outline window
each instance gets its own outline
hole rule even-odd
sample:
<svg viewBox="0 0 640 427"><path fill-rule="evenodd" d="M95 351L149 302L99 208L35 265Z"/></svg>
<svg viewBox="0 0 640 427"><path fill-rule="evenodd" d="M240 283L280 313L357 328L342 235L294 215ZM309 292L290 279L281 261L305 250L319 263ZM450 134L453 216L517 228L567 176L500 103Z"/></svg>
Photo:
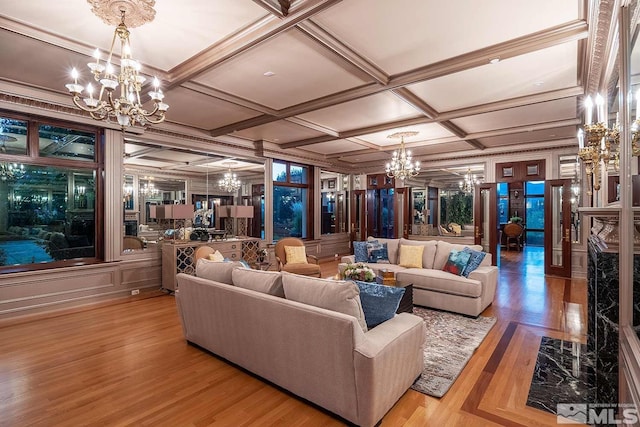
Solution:
<svg viewBox="0 0 640 427"><path fill-rule="evenodd" d="M278 240L284 237L290 237L308 238L312 237L312 217L311 213L313 209L310 195L311 189L310 185L311 167L282 162L273 162L273 172L274 212L273 216L274 226L274 240Z"/></svg>
<svg viewBox="0 0 640 427"><path fill-rule="evenodd" d="M0 117L0 193L5 195L0 200L0 272L32 269L44 264L49 267L68 264L63 261L81 258L97 258L100 252L96 247L97 214L96 205L98 190L98 165L95 161L98 132L97 128L45 123L29 118ZM31 134L29 129L37 129L37 133Z"/></svg>

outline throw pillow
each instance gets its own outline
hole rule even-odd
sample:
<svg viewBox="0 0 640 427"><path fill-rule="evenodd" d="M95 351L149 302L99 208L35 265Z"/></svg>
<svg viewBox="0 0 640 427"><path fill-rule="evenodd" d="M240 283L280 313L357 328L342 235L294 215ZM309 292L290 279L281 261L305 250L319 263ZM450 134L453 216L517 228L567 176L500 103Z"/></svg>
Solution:
<svg viewBox="0 0 640 427"><path fill-rule="evenodd" d="M474 250L468 247L463 248L463 252L466 252L470 254L469 260L465 268L462 273L463 277L468 277L471 272L478 268L478 267L482 262L487 253L480 251Z"/></svg>
<svg viewBox="0 0 640 427"><path fill-rule="evenodd" d="M360 297L367 326L370 329L394 317L399 306L399 304L405 292L405 288L380 285L366 282L356 281L360 291Z"/></svg>
<svg viewBox="0 0 640 427"><path fill-rule="evenodd" d="M449 255L448 259L443 268L443 272L444 271L461 276L470 258L471 254L467 252L452 249Z"/></svg>
<svg viewBox="0 0 640 427"><path fill-rule="evenodd" d="M306 255L306 250L305 246L285 246L286 264L306 264L308 263Z"/></svg>
<svg viewBox="0 0 640 427"><path fill-rule="evenodd" d="M211 261L218 262L222 262L224 261L224 257L217 249L214 253L209 255L208 258Z"/></svg>
<svg viewBox="0 0 640 427"><path fill-rule="evenodd" d="M367 260L364 262L373 263L389 263L388 251L386 243L371 242L367 242Z"/></svg>
<svg viewBox="0 0 640 427"><path fill-rule="evenodd" d="M279 297L284 297L284 292L282 282L281 273L272 271L266 271L247 269L238 269L240 268L232 270L232 279L235 286Z"/></svg>
<svg viewBox="0 0 640 427"><path fill-rule="evenodd" d="M356 263L361 262L367 262L368 257L367 248L367 243L377 243L377 239L376 241L357 241L353 242L354 254L354 260Z"/></svg>
<svg viewBox="0 0 640 427"><path fill-rule="evenodd" d="M422 257L424 249L424 246L400 245L400 256L399 265L403 267L410 268L422 268Z"/></svg>
<svg viewBox="0 0 640 427"><path fill-rule="evenodd" d="M282 281L286 299L338 312L355 317L363 331L367 332L367 327L361 304L358 287L353 281L339 281L315 278L283 272L282 275Z"/></svg>

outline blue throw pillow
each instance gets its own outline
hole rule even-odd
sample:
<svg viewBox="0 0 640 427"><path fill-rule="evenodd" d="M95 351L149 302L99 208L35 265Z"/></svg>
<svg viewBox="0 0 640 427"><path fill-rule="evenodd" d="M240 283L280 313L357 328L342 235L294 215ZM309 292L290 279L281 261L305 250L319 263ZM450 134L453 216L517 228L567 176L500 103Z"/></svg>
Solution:
<svg viewBox="0 0 640 427"><path fill-rule="evenodd" d="M368 262L368 258L367 243L377 243L377 240L368 242L366 241L354 241L353 244L355 261L356 263L361 262Z"/></svg>
<svg viewBox="0 0 640 427"><path fill-rule="evenodd" d="M394 317L399 306L400 301L406 289L402 287L394 287L365 282L355 281L360 290L360 298L367 326L370 329Z"/></svg>
<svg viewBox="0 0 640 427"><path fill-rule="evenodd" d="M444 271L461 276L470 258L471 254L467 252L452 249L450 253L447 261L442 271Z"/></svg>
<svg viewBox="0 0 640 427"><path fill-rule="evenodd" d="M484 252L474 250L468 247L464 247L463 252L470 253L470 257L468 262L465 268L462 273L463 277L468 277L471 272L478 268L481 263L486 255L486 253Z"/></svg>
<svg viewBox="0 0 640 427"><path fill-rule="evenodd" d="M367 242L367 263L389 263L388 254L387 243L381 244L377 242Z"/></svg>

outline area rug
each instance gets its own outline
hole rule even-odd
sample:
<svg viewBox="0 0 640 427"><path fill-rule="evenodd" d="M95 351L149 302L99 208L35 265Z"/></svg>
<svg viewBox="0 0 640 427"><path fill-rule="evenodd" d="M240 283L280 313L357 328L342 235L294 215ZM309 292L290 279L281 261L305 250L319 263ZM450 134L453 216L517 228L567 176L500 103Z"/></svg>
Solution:
<svg viewBox="0 0 640 427"><path fill-rule="evenodd" d="M411 388L422 393L436 397L442 397L450 388L470 359L476 348L480 345L496 322L494 317L481 317L473 318L442 311L432 310L420 307L414 307L414 314L423 318L425 323L427 340L424 352L424 365L422 373Z"/></svg>

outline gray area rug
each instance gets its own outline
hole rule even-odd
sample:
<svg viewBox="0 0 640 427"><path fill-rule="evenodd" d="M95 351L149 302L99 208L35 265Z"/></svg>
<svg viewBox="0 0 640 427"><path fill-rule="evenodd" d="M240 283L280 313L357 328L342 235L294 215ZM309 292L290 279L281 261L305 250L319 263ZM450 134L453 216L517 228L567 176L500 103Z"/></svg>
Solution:
<svg viewBox="0 0 640 427"><path fill-rule="evenodd" d="M424 364L423 371L419 379L413 384L411 388L422 393L436 397L442 397L449 389L469 360L476 349L481 343L496 322L494 317L481 317L473 318L442 311L432 310L420 307L414 307L414 314L423 318L425 322L427 339L424 354Z"/></svg>

